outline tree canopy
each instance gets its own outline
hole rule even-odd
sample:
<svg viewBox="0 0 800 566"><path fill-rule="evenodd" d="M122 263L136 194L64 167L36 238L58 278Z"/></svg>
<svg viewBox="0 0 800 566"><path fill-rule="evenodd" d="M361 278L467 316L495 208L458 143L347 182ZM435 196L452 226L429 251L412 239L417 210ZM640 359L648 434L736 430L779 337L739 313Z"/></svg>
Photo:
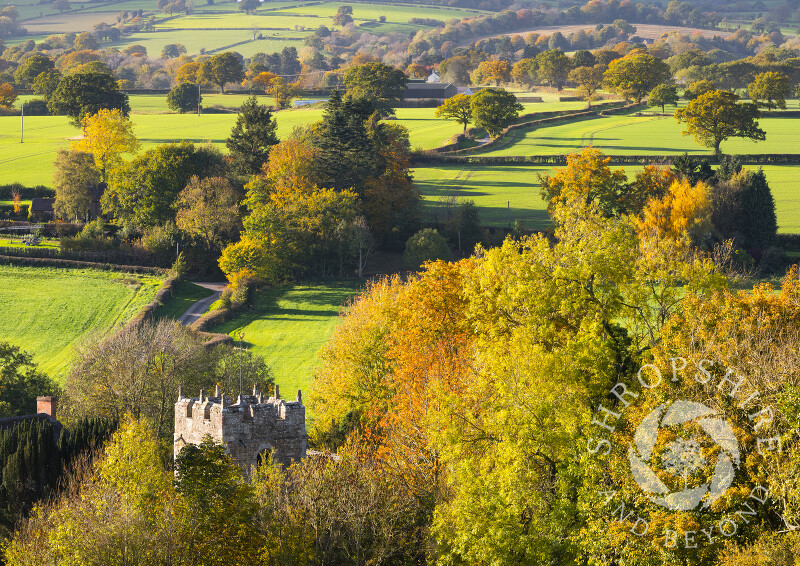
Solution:
<svg viewBox="0 0 800 566"><path fill-rule="evenodd" d="M758 119L760 114L755 104L751 103L738 103L739 97L733 93L719 90L708 92L692 100L687 106L676 111L675 116L678 122L687 124L683 135L693 135L697 142L706 147L713 148L715 154L720 154L720 144L725 140L731 137L742 137L756 141L765 140L766 133L758 127Z"/></svg>
<svg viewBox="0 0 800 566"><path fill-rule="evenodd" d="M237 116L236 122L226 143L233 161L233 168L241 174L248 176L257 173L267 161L270 149L273 145L278 144L277 131L277 123L273 116L272 111L268 106L259 104L256 96L252 96L243 103Z"/></svg>
<svg viewBox="0 0 800 566"><path fill-rule="evenodd" d="M407 79L403 72L380 62L369 62L352 67L346 71L343 77L343 81L347 89L348 96L357 99L361 98L372 101L375 106L384 116L394 113L393 108L402 98Z"/></svg>
<svg viewBox="0 0 800 566"><path fill-rule="evenodd" d="M638 103L653 89L660 84L665 83L670 80L671 74L668 64L648 53L636 50L622 58L611 61L605 75L605 82L611 90L627 98L632 99Z"/></svg>
<svg viewBox="0 0 800 566"><path fill-rule="evenodd" d="M238 53L228 52L224 52L215 55L201 63L199 69L198 73L201 78L206 81L219 86L221 93L224 93L225 84L233 82L238 83L244 78L244 69L242 59Z"/></svg>
<svg viewBox="0 0 800 566"><path fill-rule="evenodd" d="M515 95L503 89L484 89L471 96L470 103L473 120L476 127L485 129L495 139L501 132L515 120L523 109L522 105L517 102Z"/></svg>
<svg viewBox="0 0 800 566"><path fill-rule="evenodd" d="M103 109L117 109L126 117L130 111L128 96L121 92L113 76L105 73L90 72L65 76L59 83L48 102L48 109L55 114L66 114L74 125L79 127L85 116L96 114Z"/></svg>

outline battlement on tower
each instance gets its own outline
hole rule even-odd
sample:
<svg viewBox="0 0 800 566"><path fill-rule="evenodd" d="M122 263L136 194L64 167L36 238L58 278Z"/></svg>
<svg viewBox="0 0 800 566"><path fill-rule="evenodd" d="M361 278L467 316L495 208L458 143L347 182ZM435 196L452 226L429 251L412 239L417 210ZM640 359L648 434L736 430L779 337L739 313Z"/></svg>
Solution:
<svg viewBox="0 0 800 566"><path fill-rule="evenodd" d="M215 442L225 445L228 452L248 475L252 466L257 465L272 455L275 461L285 465L305 457L307 446L307 437L305 427L305 410L299 390L295 402L281 399L276 385L275 396L266 398L254 388L252 395L240 395L235 400L216 389L214 396L206 396L201 389L199 398L184 397L181 389L175 408L174 454L189 444L200 444L205 435L209 435Z"/></svg>

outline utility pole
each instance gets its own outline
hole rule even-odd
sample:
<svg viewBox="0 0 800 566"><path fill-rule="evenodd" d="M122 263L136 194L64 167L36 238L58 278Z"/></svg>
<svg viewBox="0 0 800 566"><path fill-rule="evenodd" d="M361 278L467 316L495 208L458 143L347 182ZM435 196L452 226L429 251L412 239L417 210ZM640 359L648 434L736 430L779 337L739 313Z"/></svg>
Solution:
<svg viewBox="0 0 800 566"><path fill-rule="evenodd" d="M20 139L20 143L24 143L24 101L21 106L21 122Z"/></svg>

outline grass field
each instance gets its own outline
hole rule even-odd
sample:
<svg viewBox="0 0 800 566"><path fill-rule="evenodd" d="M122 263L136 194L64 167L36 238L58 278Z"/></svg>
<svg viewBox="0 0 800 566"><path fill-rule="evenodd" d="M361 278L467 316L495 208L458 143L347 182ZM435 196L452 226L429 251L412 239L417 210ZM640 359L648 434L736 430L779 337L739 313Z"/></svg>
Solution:
<svg viewBox="0 0 800 566"><path fill-rule="evenodd" d="M92 270L83 270L29 267L0 266L0 304L5 305L5 314L0 319L0 339L12 343L33 354L41 369L57 379L63 377L68 370L77 346L88 340L95 340L111 329L127 321L152 299L162 282L161 278Z"/></svg>
<svg viewBox="0 0 800 566"><path fill-rule="evenodd" d="M518 219L525 228L538 230L550 226L545 203L540 197L537 174L549 174L555 169L545 166L510 166L448 165L444 166L418 168L414 170L414 179L425 197L424 215L426 220L435 222L440 199L453 196L467 200L473 200L480 210L480 218L485 226L507 227ZM796 181L800 176L800 166L765 166L763 169L775 200L779 233L800 233L800 187ZM624 167L630 178L642 167Z"/></svg>
<svg viewBox="0 0 800 566"><path fill-rule="evenodd" d="M255 15L238 12L237 2L196 3L193 14L168 17L156 11L154 0L125 0L116 3L95 5L87 2L71 2L72 10L61 14L48 5L37 4L32 0L22 0L17 3L21 18L30 35L20 38L12 38L9 44L35 37L42 38L53 33L78 32L89 30L102 21L113 25L120 11L143 9L145 17L154 14L159 18L155 32L132 34L111 45L120 48L133 44L143 44L151 55L158 55L167 43L183 43L189 54L230 48L248 57L258 52L276 52L287 46L301 47L303 39L321 25L333 27L332 17L343 3L338 2L299 0L295 2L264 2ZM444 21L469 17L488 12L442 6L412 6L386 2L377 4L352 3L354 22L366 32L378 35L394 32L408 34L429 28L425 26L407 23L411 17L426 17ZM250 29L258 27L265 39L253 41ZM382 16L386 18L385 23L377 20Z"/></svg>
<svg viewBox="0 0 800 566"><path fill-rule="evenodd" d="M708 154L710 149L699 146L691 136L682 136L683 126L671 117L639 117L622 115L588 119L514 134L500 148L486 152L481 155L544 155L567 154L588 146L595 146L608 154L661 155L687 152L691 154ZM792 153L800 146L800 118L762 118L759 125L767 132L766 141L756 142L735 138L722 142L723 153L735 154Z"/></svg>
<svg viewBox="0 0 800 566"><path fill-rule="evenodd" d="M20 117L0 117L0 184L18 182L28 185L42 184L50 186L52 182L52 166L58 149L69 146L69 138L80 135L80 131L69 124L67 117L31 116L25 118L25 143L19 144ZM236 120L236 114L205 114L199 117L193 114L158 114L161 110L166 111L165 96L133 96L131 101L135 113L141 101L143 114L132 114L136 134L145 149L160 144L183 140L199 143L210 142L226 152L224 144ZM396 110L398 121L410 129L410 140L413 148L430 148L443 144L447 139L462 129L454 122L434 118L434 108L404 108ZM276 115L279 137L288 136L296 125L307 124L322 119L322 108L283 110ZM239 106L245 97L235 95L204 95L204 105Z"/></svg>
<svg viewBox="0 0 800 566"><path fill-rule="evenodd" d="M362 283L357 281L344 281L279 287L260 291L257 295L252 309L242 313L234 319L211 330L215 332L227 333L235 338L238 332L243 331L245 345L255 353L264 357L286 399L293 399L297 389L308 390L318 350L330 337L338 321L339 312L348 299L359 292Z"/></svg>

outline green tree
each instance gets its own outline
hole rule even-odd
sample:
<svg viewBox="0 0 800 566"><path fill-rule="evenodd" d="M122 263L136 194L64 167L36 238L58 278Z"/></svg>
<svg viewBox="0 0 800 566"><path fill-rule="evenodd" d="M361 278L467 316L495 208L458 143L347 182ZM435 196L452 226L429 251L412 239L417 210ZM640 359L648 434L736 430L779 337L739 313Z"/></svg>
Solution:
<svg viewBox="0 0 800 566"><path fill-rule="evenodd" d="M165 223L175 218L178 195L193 177L219 176L224 170L224 159L217 149L204 146L196 146L189 141L176 144L164 144L146 151L112 172L108 187L101 200L104 212L113 214L122 224L147 227Z"/></svg>
<svg viewBox="0 0 800 566"><path fill-rule="evenodd" d="M524 58L514 64L511 72L511 76L516 83L529 87L533 86L537 82L538 76L537 72L538 68L538 64L534 58Z"/></svg>
<svg viewBox="0 0 800 566"><path fill-rule="evenodd" d="M77 35L73 43L74 48L79 51L91 50L95 50L99 49L99 43L96 38L92 33L88 32L82 32Z"/></svg>
<svg viewBox="0 0 800 566"><path fill-rule="evenodd" d="M270 108L266 105L259 104L256 96L251 96L242 105L238 114L236 122L226 143L232 157L234 169L243 175L252 175L258 172L267 161L270 148L279 142L276 133L277 125Z"/></svg>
<svg viewBox="0 0 800 566"><path fill-rule="evenodd" d="M54 181L55 195L54 212L57 217L64 220L81 220L86 217L92 200L91 189L101 181L101 174L95 164L94 156L90 153L72 150L59 149L54 167Z"/></svg>
<svg viewBox="0 0 800 566"><path fill-rule="evenodd" d="M671 85L662 84L655 87L650 93L648 97L648 105L652 107L661 107L663 112L665 112L665 106L669 104L677 107L679 99L676 86Z"/></svg>
<svg viewBox="0 0 800 566"><path fill-rule="evenodd" d="M443 104L436 108L435 117L447 119L453 118L458 123L463 125L463 131L466 132L467 126L472 118L472 113L470 101L471 95L457 94L445 100Z"/></svg>
<svg viewBox="0 0 800 566"><path fill-rule="evenodd" d="M182 44L166 44L162 50L161 54L162 58L167 59L178 58L182 54L186 54L186 47Z"/></svg>
<svg viewBox="0 0 800 566"><path fill-rule="evenodd" d="M200 64L199 74L201 79L216 85L220 87L221 93L224 93L225 84L232 82L239 83L244 77L244 69L241 56L236 53L230 52L224 52L213 56Z"/></svg>
<svg viewBox="0 0 800 566"><path fill-rule="evenodd" d="M668 64L648 53L637 50L620 59L616 59L611 62L604 76L605 82L611 90L627 98L633 99L638 104L653 89L660 84L665 83L670 79L671 75Z"/></svg>
<svg viewBox="0 0 800 566"><path fill-rule="evenodd" d="M18 66L14 72L14 79L17 84L23 87L28 87L32 85L35 78L40 74L44 72L53 71L55 67L54 62L48 57L42 53L35 52L29 56Z"/></svg>
<svg viewBox="0 0 800 566"><path fill-rule="evenodd" d="M56 387L46 375L38 371L31 355L6 342L0 342L0 418L19 415L32 414L36 412L36 397L56 394Z"/></svg>
<svg viewBox="0 0 800 566"><path fill-rule="evenodd" d="M537 66L537 74L540 80L547 82L550 86L554 86L560 91L568 78L571 67L571 61L560 49L552 49L538 54L535 59Z"/></svg>
<svg viewBox="0 0 800 566"><path fill-rule="evenodd" d="M339 26L344 26L354 21L352 15L353 11L352 7L347 5L343 5L338 8L337 13L333 17L333 24Z"/></svg>
<svg viewBox="0 0 800 566"><path fill-rule="evenodd" d="M393 107L402 99L404 90L408 79L403 72L380 62L369 62L352 67L346 71L343 77L343 81L347 88L347 95L351 98L371 100L384 116L394 114Z"/></svg>
<svg viewBox="0 0 800 566"><path fill-rule="evenodd" d="M404 256L404 261L407 266L412 269L419 269L423 263L430 261L443 260L448 261L452 259L452 253L445 237L440 234L436 229L429 228L425 228L415 234L407 241Z"/></svg>
<svg viewBox="0 0 800 566"><path fill-rule="evenodd" d="M715 227L723 238L737 238L739 247L765 249L774 244L777 238L777 223L774 200L765 175L761 169L754 171L746 169L733 175L730 179L719 182L711 188L711 220Z"/></svg>
<svg viewBox="0 0 800 566"><path fill-rule="evenodd" d="M243 11L249 14L255 13L259 8L261 4L260 0L243 0L239 2L238 9L239 11Z"/></svg>
<svg viewBox="0 0 800 566"><path fill-rule="evenodd" d="M48 109L54 114L65 114L70 117L72 124L79 128L84 116L95 114L102 109L119 109L126 117L130 110L128 96L120 91L113 76L103 73L83 73L64 77L60 82L48 102Z"/></svg>
<svg viewBox="0 0 800 566"><path fill-rule="evenodd" d="M167 103L170 109L177 111L181 113L196 111L202 99L197 85L186 82L172 88L167 95Z"/></svg>
<svg viewBox="0 0 800 566"><path fill-rule="evenodd" d="M693 135L696 141L703 146L713 148L715 154L720 154L720 144L730 137L742 137L757 141L764 140L766 133L758 127L758 119L760 114L755 104L749 103L738 103L739 96L727 91L711 91L693 100L685 107L676 111L675 116L678 122L687 124L683 135Z"/></svg>
<svg viewBox="0 0 800 566"><path fill-rule="evenodd" d="M502 89L484 89L471 96L471 108L473 120L476 127L485 129L492 138L496 138L509 125L515 120L523 109L522 105L517 102L513 94Z"/></svg>
<svg viewBox="0 0 800 566"><path fill-rule="evenodd" d="M786 75L773 71L768 71L757 75L752 83L748 84L748 92L752 101L759 106L766 107L768 111L774 106L782 109L786 109L786 97L790 96L791 91L789 79Z"/></svg>
<svg viewBox="0 0 800 566"><path fill-rule="evenodd" d="M683 97L687 100L691 101L703 94L716 90L715 83L712 81L703 79L692 83L684 90Z"/></svg>
<svg viewBox="0 0 800 566"><path fill-rule="evenodd" d="M69 10L71 7L69 0L54 0L51 4L52 8L59 10L60 13L62 13L66 10Z"/></svg>
<svg viewBox="0 0 800 566"><path fill-rule="evenodd" d="M55 70L45 71L35 77L32 87L35 94L43 96L48 101L55 91L62 78L61 72Z"/></svg>
<svg viewBox="0 0 800 566"><path fill-rule="evenodd" d="M590 107L591 102L595 97L596 93L601 87L603 83L604 68L600 65L595 65L591 67L578 67L572 70L569 75L569 80L578 85L578 90L587 102Z"/></svg>
<svg viewBox="0 0 800 566"><path fill-rule="evenodd" d="M230 241L236 234L240 225L239 205L242 198L226 178L218 177L209 177L201 180L197 177L192 177L189 183L178 196L177 226L184 232L201 239L207 250L218 250L225 241Z"/></svg>
<svg viewBox="0 0 800 566"><path fill-rule="evenodd" d="M227 453L224 445L215 444L207 435L200 445L186 445L175 457L175 488L178 498L176 504L177 538L186 550L185 565L192 566L208 565L221 566L232 564L252 564L257 562L263 544L252 528L257 508L252 488Z"/></svg>

